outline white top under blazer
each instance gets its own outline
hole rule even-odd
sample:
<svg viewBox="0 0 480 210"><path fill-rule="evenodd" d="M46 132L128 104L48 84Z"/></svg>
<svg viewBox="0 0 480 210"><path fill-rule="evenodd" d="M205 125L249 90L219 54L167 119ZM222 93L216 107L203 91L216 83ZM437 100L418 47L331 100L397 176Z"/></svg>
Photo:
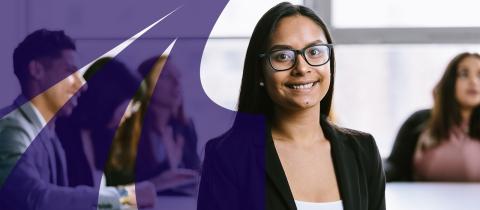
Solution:
<svg viewBox="0 0 480 210"><path fill-rule="evenodd" d="M342 200L331 202L320 202L322 203L308 202L295 200L295 205L296 203L297 210L343 210Z"/></svg>

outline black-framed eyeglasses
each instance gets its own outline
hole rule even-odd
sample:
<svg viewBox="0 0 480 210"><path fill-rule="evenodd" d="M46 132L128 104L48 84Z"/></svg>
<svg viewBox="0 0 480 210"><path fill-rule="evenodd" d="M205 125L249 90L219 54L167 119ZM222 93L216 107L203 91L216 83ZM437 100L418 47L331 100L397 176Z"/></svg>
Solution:
<svg viewBox="0 0 480 210"><path fill-rule="evenodd" d="M283 71L292 69L296 65L297 61L297 55L300 54L310 66L321 66L327 63L330 59L333 44L315 44L304 48L300 50L290 49L276 49L269 52L260 54L259 57L262 58L267 57L268 62L272 68L276 71Z"/></svg>

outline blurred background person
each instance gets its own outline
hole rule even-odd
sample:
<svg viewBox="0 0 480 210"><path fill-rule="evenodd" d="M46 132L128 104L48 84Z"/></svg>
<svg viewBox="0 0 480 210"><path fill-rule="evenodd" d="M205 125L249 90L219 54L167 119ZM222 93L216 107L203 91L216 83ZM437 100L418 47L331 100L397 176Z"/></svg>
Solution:
<svg viewBox="0 0 480 210"><path fill-rule="evenodd" d="M200 167L200 161L197 152L197 136L192 119L188 117L184 111L181 86L180 81L180 71L173 66L166 66L167 56L155 56L144 61L138 68L138 72L145 78L146 94L139 113L144 123L142 126L142 139L139 143L138 150L143 152L137 154L136 163L136 180L153 179L159 193L162 194L192 194L195 190L196 183L198 180L198 171Z"/></svg>
<svg viewBox="0 0 480 210"><path fill-rule="evenodd" d="M73 40L62 31L52 31L44 29L35 31L26 37L16 48L13 54L14 72L18 79L22 89L21 94L7 110L14 110L0 120L0 191L0 209L96 209L102 207L120 208L120 202L110 195L98 193L98 189L86 186L70 187L66 169L76 165L68 166L66 162L65 151L55 133L55 127L59 124L57 120L58 116L69 116L77 103L77 99L81 92L86 89L85 81L76 67L76 46Z"/></svg>
<svg viewBox="0 0 480 210"><path fill-rule="evenodd" d="M146 107L142 105L146 100L146 86L145 82L142 82L133 99L130 117L125 118L125 122L120 125L114 138L105 168L106 184L109 186L126 185L135 182L135 163L137 154L138 144L141 132L143 121L142 111L139 110Z"/></svg>
<svg viewBox="0 0 480 210"><path fill-rule="evenodd" d="M434 96L434 104L432 110L422 110L415 113L407 119L398 132L392 152L385 163L387 181L437 181L460 182L480 182L480 124L480 54L464 52L458 55L449 63L441 79L436 86L433 92Z"/></svg>
<svg viewBox="0 0 480 210"><path fill-rule="evenodd" d="M137 188L130 182L127 186L105 187L101 179L110 150L110 148L118 127L121 126L134 110L136 102L131 100L140 82L138 78L121 62L112 58L102 58L97 61L85 72L84 77L87 81L89 88L78 100L78 105L74 110L70 117L61 118L56 129L58 135L66 152L70 186L76 186L83 185L94 186L100 189L100 194L104 193L115 195L122 204L135 205L142 207L149 206L153 206L155 199L155 190L153 185L148 181L136 184ZM91 170L83 170L88 167Z"/></svg>

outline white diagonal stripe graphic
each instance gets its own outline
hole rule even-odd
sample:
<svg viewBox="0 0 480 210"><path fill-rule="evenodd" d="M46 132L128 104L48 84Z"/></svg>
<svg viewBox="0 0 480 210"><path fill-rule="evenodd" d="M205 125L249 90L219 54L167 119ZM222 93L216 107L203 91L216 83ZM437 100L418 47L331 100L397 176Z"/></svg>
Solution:
<svg viewBox="0 0 480 210"><path fill-rule="evenodd" d="M91 65L99 59L105 57L115 57L126 48L145 33L151 29L153 27L166 18L181 8L183 6L179 6L174 10L169 13L163 17L147 27L133 36L129 38L109 51L95 59L81 68L79 71L83 74ZM174 40L171 45L168 47L164 53L166 53L170 52L171 48L175 42Z"/></svg>

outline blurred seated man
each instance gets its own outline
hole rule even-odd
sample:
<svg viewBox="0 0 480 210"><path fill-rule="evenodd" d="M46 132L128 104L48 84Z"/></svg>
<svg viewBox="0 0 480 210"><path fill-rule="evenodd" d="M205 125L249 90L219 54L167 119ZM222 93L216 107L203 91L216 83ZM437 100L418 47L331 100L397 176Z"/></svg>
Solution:
<svg viewBox="0 0 480 210"><path fill-rule="evenodd" d="M56 115L69 115L76 104L77 98L85 83L75 65L75 53L76 47L71 38L65 35L63 31L52 31L41 29L27 36L17 47L14 52L14 72L18 79L22 90L21 94L10 107L5 108L1 113L9 113L0 119L0 209L43 209L47 210L62 209L79 210L103 208L120 208L119 195L109 193L105 194L92 187L80 186L74 188L68 187L67 168L64 151L54 131Z"/></svg>

